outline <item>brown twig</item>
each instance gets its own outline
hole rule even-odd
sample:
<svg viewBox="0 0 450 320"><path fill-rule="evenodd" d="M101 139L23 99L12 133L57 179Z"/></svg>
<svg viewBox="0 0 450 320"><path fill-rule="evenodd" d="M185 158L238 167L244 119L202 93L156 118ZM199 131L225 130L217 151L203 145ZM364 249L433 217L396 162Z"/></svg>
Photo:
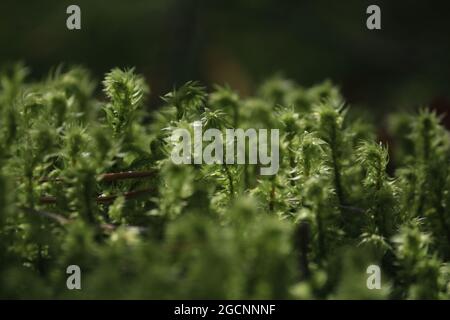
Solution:
<svg viewBox="0 0 450 320"><path fill-rule="evenodd" d="M129 179L135 179L142 178L151 177L155 175L155 171L127 171L129 172L109 173L103 174L99 180L107 182L111 181Z"/></svg>
<svg viewBox="0 0 450 320"><path fill-rule="evenodd" d="M140 196L140 195L153 192L154 190L153 188L149 188L147 189L137 190L123 193L122 195L126 200ZM109 196L101 196L97 197L96 201L99 203L109 203L114 201L118 196L116 195L111 195Z"/></svg>
<svg viewBox="0 0 450 320"><path fill-rule="evenodd" d="M99 180L105 182L109 182L118 180L133 179L139 179L144 178L151 177L155 175L155 171L125 171L127 172L110 173L106 173L99 176ZM56 178L47 177L43 177L38 181L42 183L47 182L60 182L65 181L63 180L65 179L56 177Z"/></svg>
<svg viewBox="0 0 450 320"><path fill-rule="evenodd" d="M71 220L61 215L53 213L46 211L41 211L35 210L31 208L26 207L22 207L22 211L23 209L26 213L33 214L49 218L58 222L59 224L64 225L71 222Z"/></svg>
<svg viewBox="0 0 450 320"><path fill-rule="evenodd" d="M39 183L52 182L60 182L65 181L61 178L57 178L45 177L41 177L43 178L39 179Z"/></svg>
<svg viewBox="0 0 450 320"><path fill-rule="evenodd" d="M137 190L123 193L122 195L126 200L134 198L147 193L151 193L155 190L152 188L148 188L150 189ZM107 196L99 196L95 199L97 203L110 203L114 201L118 196L119 195L111 195ZM44 196L40 198L40 203L43 204L53 204L57 201L56 197L50 196Z"/></svg>

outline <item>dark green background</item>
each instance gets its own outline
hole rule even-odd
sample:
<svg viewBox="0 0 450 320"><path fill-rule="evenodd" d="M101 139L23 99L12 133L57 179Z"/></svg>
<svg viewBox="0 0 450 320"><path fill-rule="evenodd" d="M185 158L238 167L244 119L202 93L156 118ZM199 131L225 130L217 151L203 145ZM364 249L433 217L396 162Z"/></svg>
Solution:
<svg viewBox="0 0 450 320"><path fill-rule="evenodd" d="M91 69L99 80L112 66L136 66L138 72L143 73L152 87L153 99L149 104L156 104L158 96L187 80L199 80L208 85L212 83L228 83L243 95L251 93L257 84L265 78L279 72L303 85L311 85L328 78L340 85L348 101L353 104L370 107L379 113L397 108L431 105L442 111L449 109L450 42L449 11L444 1L365 1L361 0L329 1L322 0L308 1L238 0L217 1L195 0L141 0L127 1L119 0L97 1L89 0L67 1L19 1L1 0L0 5L0 64L4 66L8 61L23 60L32 68L34 77L42 76L51 67L63 62L69 64L82 64ZM66 6L77 3L82 9L82 31L70 31L66 29ZM382 10L382 31L370 31L366 29L366 9L369 4L379 4Z"/></svg>

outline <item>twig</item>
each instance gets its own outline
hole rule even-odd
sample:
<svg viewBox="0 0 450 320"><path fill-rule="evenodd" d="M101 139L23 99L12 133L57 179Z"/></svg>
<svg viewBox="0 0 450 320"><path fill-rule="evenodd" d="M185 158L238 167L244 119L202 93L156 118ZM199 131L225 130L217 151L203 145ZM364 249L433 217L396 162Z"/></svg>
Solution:
<svg viewBox="0 0 450 320"><path fill-rule="evenodd" d="M134 198L147 193L151 193L155 190L152 188L148 188L150 189L137 190L123 193L122 195L126 200ZM119 195L111 195L107 196L100 196L95 199L97 203L110 203L114 201L118 196ZM53 204L57 201L56 197L50 196L44 196L40 198L40 203L43 204Z"/></svg>
<svg viewBox="0 0 450 320"><path fill-rule="evenodd" d="M137 190L123 193L122 196L127 200L136 197L140 196L140 195L153 192L155 190L152 188L147 188L149 189ZM118 196L116 195L111 195L109 196L101 196L97 197L96 201L99 203L109 203L114 201Z"/></svg>
<svg viewBox="0 0 450 320"><path fill-rule="evenodd" d="M133 179L137 179L149 177L156 175L154 171L125 171L127 172L110 173L106 173L99 176L99 180L105 182L109 182L118 180ZM48 177L44 177L39 180L40 183L49 182L61 182L65 179L57 177L55 178Z"/></svg>
<svg viewBox="0 0 450 320"><path fill-rule="evenodd" d="M30 208L26 207L22 207L22 211L23 209L26 213L38 215L44 217L49 218L56 221L60 224L63 225L67 224L71 222L71 220L61 215L53 213L46 211L40 211Z"/></svg>
<svg viewBox="0 0 450 320"><path fill-rule="evenodd" d="M144 178L154 176L155 172L153 171L140 171L142 172L136 171L127 171L129 172L109 173L103 174L100 179L101 181L105 181L106 182L118 180L129 179Z"/></svg>

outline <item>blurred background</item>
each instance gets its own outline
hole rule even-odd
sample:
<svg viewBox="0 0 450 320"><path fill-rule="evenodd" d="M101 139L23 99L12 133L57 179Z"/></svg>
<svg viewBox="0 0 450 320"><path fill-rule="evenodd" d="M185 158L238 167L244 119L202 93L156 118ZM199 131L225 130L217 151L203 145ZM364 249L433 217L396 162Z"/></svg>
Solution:
<svg viewBox="0 0 450 320"><path fill-rule="evenodd" d="M22 1L0 0L0 66L20 59L32 68L32 77L39 78L46 74L50 68L60 63L84 65L92 71L97 79L101 79L104 73L114 66L135 66L137 71L145 75L152 89L151 108L159 104L159 96L188 80L199 80L208 86L214 83L228 84L244 96L251 94L259 82L278 73L307 87L329 78L340 86L348 102L377 114L400 108L413 108L427 105L444 112L450 109L450 11L444 1L374 1L354 0L338 1L312 0L308 1L292 0L138 0L128 1L110 0L106 1L82 0L73 1L57 0ZM366 7L374 3L381 7L382 30L369 31L366 27ZM66 27L66 7L74 3L81 7L82 29L70 31Z"/></svg>

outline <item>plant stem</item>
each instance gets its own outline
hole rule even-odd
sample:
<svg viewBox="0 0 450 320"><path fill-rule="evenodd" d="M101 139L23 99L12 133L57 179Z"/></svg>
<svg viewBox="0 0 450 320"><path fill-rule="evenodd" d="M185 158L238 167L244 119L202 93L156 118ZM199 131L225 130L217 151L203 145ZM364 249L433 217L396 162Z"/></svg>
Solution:
<svg viewBox="0 0 450 320"><path fill-rule="evenodd" d="M223 167L226 173L228 180L229 184L229 188L230 198L233 199L234 199L234 188L233 179L230 171L227 165L225 164L223 164Z"/></svg>

